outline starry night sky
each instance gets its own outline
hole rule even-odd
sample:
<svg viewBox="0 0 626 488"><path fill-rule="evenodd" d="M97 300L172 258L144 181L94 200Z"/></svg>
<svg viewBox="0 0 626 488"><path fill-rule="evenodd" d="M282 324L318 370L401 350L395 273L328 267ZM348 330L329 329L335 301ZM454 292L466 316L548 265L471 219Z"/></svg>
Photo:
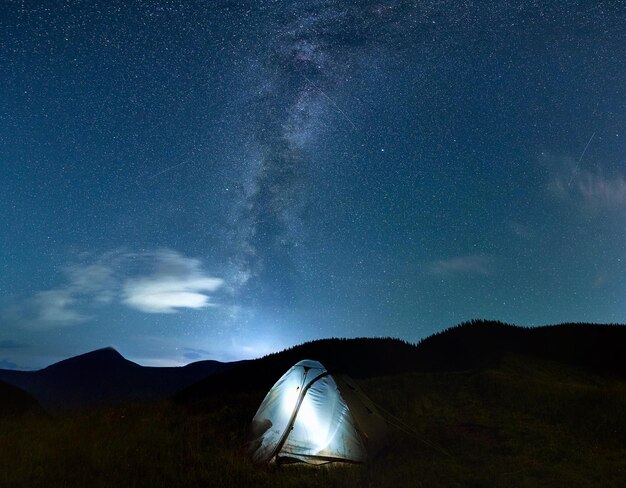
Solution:
<svg viewBox="0 0 626 488"><path fill-rule="evenodd" d="M396 336L413 342L470 318L492 318L528 326L568 321L626 322L626 8L618 2L355 1L57 1L3 1L0 18L0 367L41 367L59 359L109 345L141 364L172 365L208 358L226 360L254 357L308 340L332 336Z"/></svg>

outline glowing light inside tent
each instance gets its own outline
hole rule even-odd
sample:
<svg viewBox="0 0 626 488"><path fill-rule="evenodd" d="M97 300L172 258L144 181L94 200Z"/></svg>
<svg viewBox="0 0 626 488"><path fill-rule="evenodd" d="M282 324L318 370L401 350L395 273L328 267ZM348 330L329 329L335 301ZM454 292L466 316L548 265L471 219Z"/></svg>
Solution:
<svg viewBox="0 0 626 488"><path fill-rule="evenodd" d="M315 406L308 395L305 395L303 399L297 414L298 421L293 427L299 429L304 429L306 438L318 452L326 448L333 437L328 435L331 425L330 419L321 419L319 414ZM301 387L291 387L284 393L282 406L284 414L291 416L295 408L301 392Z"/></svg>
<svg viewBox="0 0 626 488"><path fill-rule="evenodd" d="M328 435L329 427L329 419L325 422L320 419L319 415L309 397L305 396L300 408L299 416L307 430L307 436L310 440L321 452L329 443Z"/></svg>
<svg viewBox="0 0 626 488"><path fill-rule="evenodd" d="M349 407L343 396L338 383L318 362L305 360L297 364L285 373L267 394L253 420L253 428L258 430L259 434L255 432L253 457L258 463L285 458L289 458L313 464L322 464L330 459L342 460L342 459L360 462L367 460L367 451L359 432L355 428Z"/></svg>
<svg viewBox="0 0 626 488"><path fill-rule="evenodd" d="M299 386L293 386L286 389L286 392L282 396L282 405L283 413L290 417L295 407L300 394L301 390Z"/></svg>

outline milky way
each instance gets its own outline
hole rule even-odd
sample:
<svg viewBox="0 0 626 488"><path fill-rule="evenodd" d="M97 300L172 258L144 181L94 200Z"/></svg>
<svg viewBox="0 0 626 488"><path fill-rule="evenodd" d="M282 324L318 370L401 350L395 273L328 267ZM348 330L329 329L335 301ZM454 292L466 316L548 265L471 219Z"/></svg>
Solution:
<svg viewBox="0 0 626 488"><path fill-rule="evenodd" d="M255 356L321 336L394 336L413 341L470 318L490 318L530 325L567 321L626 321L626 134L626 21L623 8L612 2L412 2L406 1L102 2L5 2L0 9L2 59L0 109L0 364L35 366L109 344L140 363L179 364L198 358L232 359Z"/></svg>
<svg viewBox="0 0 626 488"><path fill-rule="evenodd" d="M235 220L244 235L237 235L241 250L236 259L239 266L237 271L241 284L264 273L270 280L272 272L283 274L293 267L290 254L303 238L303 216L311 181L311 162L307 154L318 141L320 124L341 126L330 111L334 110L346 117L343 112L318 84L330 91L353 71L343 61L349 58L347 51L350 36L341 43L342 27L354 20L354 13L343 9L334 2L320 2L302 11L303 5L289 5L287 10L281 12L283 5L275 6L271 15L280 12L282 22L272 18L265 47L251 56L249 69L262 73L257 98L253 101L252 129L254 133L256 160L246 177L251 180L242 200L241 215Z"/></svg>

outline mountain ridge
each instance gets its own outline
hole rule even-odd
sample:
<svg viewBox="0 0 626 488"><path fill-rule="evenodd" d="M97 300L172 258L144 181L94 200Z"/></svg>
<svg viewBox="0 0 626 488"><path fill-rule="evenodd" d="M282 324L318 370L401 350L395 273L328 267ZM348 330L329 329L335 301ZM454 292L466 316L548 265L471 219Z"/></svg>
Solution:
<svg viewBox="0 0 626 488"><path fill-rule="evenodd" d="M114 348L109 346L91 351L62 360L35 371L4 370L0 368L0 380L24 390L36 399L44 408L55 410L97 405L107 405L133 401L148 401L164 399L178 390L188 386L211 374L230 368L237 363L224 363L212 360L199 361L178 367L163 367L143 366L127 359Z"/></svg>

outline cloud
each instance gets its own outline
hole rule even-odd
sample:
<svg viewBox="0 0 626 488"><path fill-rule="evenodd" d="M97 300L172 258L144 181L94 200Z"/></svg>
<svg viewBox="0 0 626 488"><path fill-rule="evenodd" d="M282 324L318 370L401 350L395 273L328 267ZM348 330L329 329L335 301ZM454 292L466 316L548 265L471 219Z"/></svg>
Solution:
<svg viewBox="0 0 626 488"><path fill-rule="evenodd" d="M198 309L217 306L211 297L223 284L223 279L208 275L203 269L201 260L188 257L169 249L136 253L118 250L93 257L83 257L81 262L69 265L64 268L65 279L63 284L52 289L40 291L6 308L3 312L4 317L24 327L42 329L76 325L90 320L96 311L107 305L121 304L141 312L170 314L186 309Z"/></svg>
<svg viewBox="0 0 626 488"><path fill-rule="evenodd" d="M54 289L36 293L31 301L38 310L38 314L36 318L37 322L56 325L71 325L86 321L89 317L76 311L73 307L79 301L73 294L71 289Z"/></svg>
<svg viewBox="0 0 626 488"><path fill-rule="evenodd" d="M154 265L155 271L149 276L127 280L123 285L123 303L130 307L146 313L174 313L182 308L193 309L198 309L215 305L211 302L209 293L214 292L224 284L222 279L209 276L203 273L201 267L201 262L197 259L185 257L173 251L163 250L154 253Z"/></svg>
<svg viewBox="0 0 626 488"><path fill-rule="evenodd" d="M624 174L617 170L610 171L601 165L595 164L589 169L585 168L576 170L574 160L566 158L547 157L545 161L552 173L552 178L549 184L549 188L555 196L572 205L582 212L621 212L626 211L626 178Z"/></svg>
<svg viewBox="0 0 626 488"><path fill-rule="evenodd" d="M192 277L185 277L179 278L163 276L155 276L148 278L128 281L124 286L124 295L123 302L128 306L147 313L175 313L177 309L184 308L197 309L215 305L209 301L210 297L204 292L212 292L217 290L224 281L218 278Z"/></svg>
<svg viewBox="0 0 626 488"><path fill-rule="evenodd" d="M429 269L431 273L436 274L471 273L487 275L491 272L493 263L493 258L486 256L474 255L450 258L450 259L436 261L430 264Z"/></svg>
<svg viewBox="0 0 626 488"><path fill-rule="evenodd" d="M202 359L210 356L211 354L210 352L202 349L190 348L183 348L183 357L193 361Z"/></svg>
<svg viewBox="0 0 626 488"><path fill-rule="evenodd" d="M17 342L13 340L7 339L9 340L1 340L0 343L0 349L8 350L9 349L18 349L26 347L26 344Z"/></svg>
<svg viewBox="0 0 626 488"><path fill-rule="evenodd" d="M90 317L77 309L79 301L70 289L58 288L36 292L33 296L11 300L0 311L0 315L5 323L28 329L43 330L75 325L87 321Z"/></svg>
<svg viewBox="0 0 626 488"><path fill-rule="evenodd" d="M20 369L18 365L11 361L6 359L0 359L0 369L4 369L15 370Z"/></svg>
<svg viewBox="0 0 626 488"><path fill-rule="evenodd" d="M80 293L93 295L94 299L98 302L103 303L109 303L113 301L115 297L116 281L115 270L118 266L118 262L121 256L113 254L109 254L100 258L100 261L92 264L72 265L66 267L65 272L69 281L69 288Z"/></svg>
<svg viewBox="0 0 626 488"><path fill-rule="evenodd" d="M626 209L626 181L623 175L619 174L611 178L606 177L600 174L593 174L589 172L585 172L578 175L574 182L569 187L570 193L579 198L584 206L589 209L611 209L615 210L622 209Z"/></svg>

